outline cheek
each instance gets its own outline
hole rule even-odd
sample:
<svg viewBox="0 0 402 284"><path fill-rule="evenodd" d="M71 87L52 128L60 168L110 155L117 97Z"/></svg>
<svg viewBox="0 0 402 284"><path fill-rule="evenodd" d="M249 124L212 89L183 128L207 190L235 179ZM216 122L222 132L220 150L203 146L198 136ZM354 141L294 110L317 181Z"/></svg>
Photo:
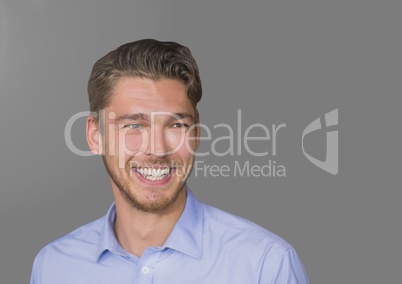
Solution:
<svg viewBox="0 0 402 284"><path fill-rule="evenodd" d="M130 156L136 156L140 155L146 151L149 135L147 130L143 129L141 130L121 131L118 135L118 153L124 153Z"/></svg>
<svg viewBox="0 0 402 284"><path fill-rule="evenodd" d="M124 136L124 137L120 139L120 146L123 150L127 150L131 152L136 152L140 151L145 148L146 143L146 139L147 138L142 135L137 133L138 134L128 134Z"/></svg>
<svg viewBox="0 0 402 284"><path fill-rule="evenodd" d="M196 149L196 138L192 135L188 135L188 134L184 136L182 143L178 149L177 153L183 161L189 161L193 159L194 159L194 157Z"/></svg>
<svg viewBox="0 0 402 284"><path fill-rule="evenodd" d="M183 146L184 146L186 137L184 131L181 131L178 130L174 131L165 131L165 135L164 135L166 143L167 143L169 150L173 153L180 151Z"/></svg>

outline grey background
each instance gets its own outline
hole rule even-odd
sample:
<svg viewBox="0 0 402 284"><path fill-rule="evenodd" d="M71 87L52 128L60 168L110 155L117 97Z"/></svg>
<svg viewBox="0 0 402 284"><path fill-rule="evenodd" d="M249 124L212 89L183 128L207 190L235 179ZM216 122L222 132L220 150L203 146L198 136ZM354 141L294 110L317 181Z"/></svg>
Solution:
<svg viewBox="0 0 402 284"><path fill-rule="evenodd" d="M401 264L401 184L401 129L401 1L395 1L153 1L100 1L0 0L0 82L1 86L0 121L1 138L0 189L0 283L28 283L34 255L47 243L86 223L104 215L112 200L110 186L100 157L78 157L67 148L64 138L64 128L68 119L75 113L88 110L86 83L93 63L107 52L126 42L144 38L177 41L190 47L200 67L205 96L199 106L202 122L212 128L217 123L227 123L236 128L236 110L242 109L243 129L253 123L274 124L286 123L286 128L278 131L278 156L256 157L246 154L222 157L208 156L201 159L208 165L232 165L236 161L262 165L270 159L286 167L286 177L191 177L190 186L199 199L262 225L292 243L301 257L312 283L399 283ZM302 130L312 121L335 108L339 108L339 175L333 176L316 167L304 157L301 147ZM325 152L325 133L317 132L306 140L308 152L323 159ZM74 124L72 133L74 143L79 149L87 150L84 131L84 118ZM270 141L249 143L257 151L270 151ZM200 150L210 150L210 142L204 141ZM227 134L218 129L213 132L214 137Z"/></svg>

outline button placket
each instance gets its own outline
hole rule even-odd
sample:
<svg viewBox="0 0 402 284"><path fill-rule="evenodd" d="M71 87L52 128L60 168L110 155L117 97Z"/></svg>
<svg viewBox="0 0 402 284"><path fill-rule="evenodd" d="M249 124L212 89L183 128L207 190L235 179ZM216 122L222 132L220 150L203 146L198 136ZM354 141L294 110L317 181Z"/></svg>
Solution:
<svg viewBox="0 0 402 284"><path fill-rule="evenodd" d="M156 265L161 253L160 252L159 250L156 250L152 248L147 248L139 259L137 271L138 271L137 277L138 283L150 283L148 284L152 283L153 276L155 271Z"/></svg>

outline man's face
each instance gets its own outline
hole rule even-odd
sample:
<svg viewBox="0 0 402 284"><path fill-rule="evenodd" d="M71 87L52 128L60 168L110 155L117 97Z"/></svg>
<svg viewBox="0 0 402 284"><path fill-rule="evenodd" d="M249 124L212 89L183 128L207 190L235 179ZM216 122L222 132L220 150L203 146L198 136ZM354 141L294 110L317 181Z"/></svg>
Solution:
<svg viewBox="0 0 402 284"><path fill-rule="evenodd" d="M110 104L104 110L104 133L102 149L104 154L103 159L107 170L110 176L113 190L116 198L116 194L121 196L132 206L140 210L150 212L157 212L170 206L181 197L185 196L185 183L194 163L194 153L198 145L195 116L195 111L188 97L185 85L178 80L166 79L155 80L143 78L124 77L118 80L113 92Z"/></svg>

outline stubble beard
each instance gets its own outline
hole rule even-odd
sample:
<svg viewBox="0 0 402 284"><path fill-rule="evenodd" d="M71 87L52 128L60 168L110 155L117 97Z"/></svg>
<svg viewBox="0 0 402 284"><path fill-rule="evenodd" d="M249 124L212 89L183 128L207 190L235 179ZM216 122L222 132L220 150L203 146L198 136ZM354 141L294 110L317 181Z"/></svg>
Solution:
<svg viewBox="0 0 402 284"><path fill-rule="evenodd" d="M178 198L180 194L186 187L186 183L189 176L191 172L192 165L189 172L183 174L181 182L177 185L172 186L178 187L172 192L174 193L168 196L168 197L161 200L149 201L148 202L139 200L133 193L135 189L133 189L134 185L131 179L131 168L130 163L127 163L125 170L127 174L128 178L123 177L121 178L115 173L112 167L104 156L102 156L103 161L106 169L112 181L117 187L120 193L129 205L134 208L140 211L151 213L156 213L161 211L167 208L173 204ZM168 165L173 162L168 159L161 158L163 159L154 159L151 161L146 161L150 164L155 164ZM143 190L142 188L137 190ZM181 165L182 169L184 167Z"/></svg>

